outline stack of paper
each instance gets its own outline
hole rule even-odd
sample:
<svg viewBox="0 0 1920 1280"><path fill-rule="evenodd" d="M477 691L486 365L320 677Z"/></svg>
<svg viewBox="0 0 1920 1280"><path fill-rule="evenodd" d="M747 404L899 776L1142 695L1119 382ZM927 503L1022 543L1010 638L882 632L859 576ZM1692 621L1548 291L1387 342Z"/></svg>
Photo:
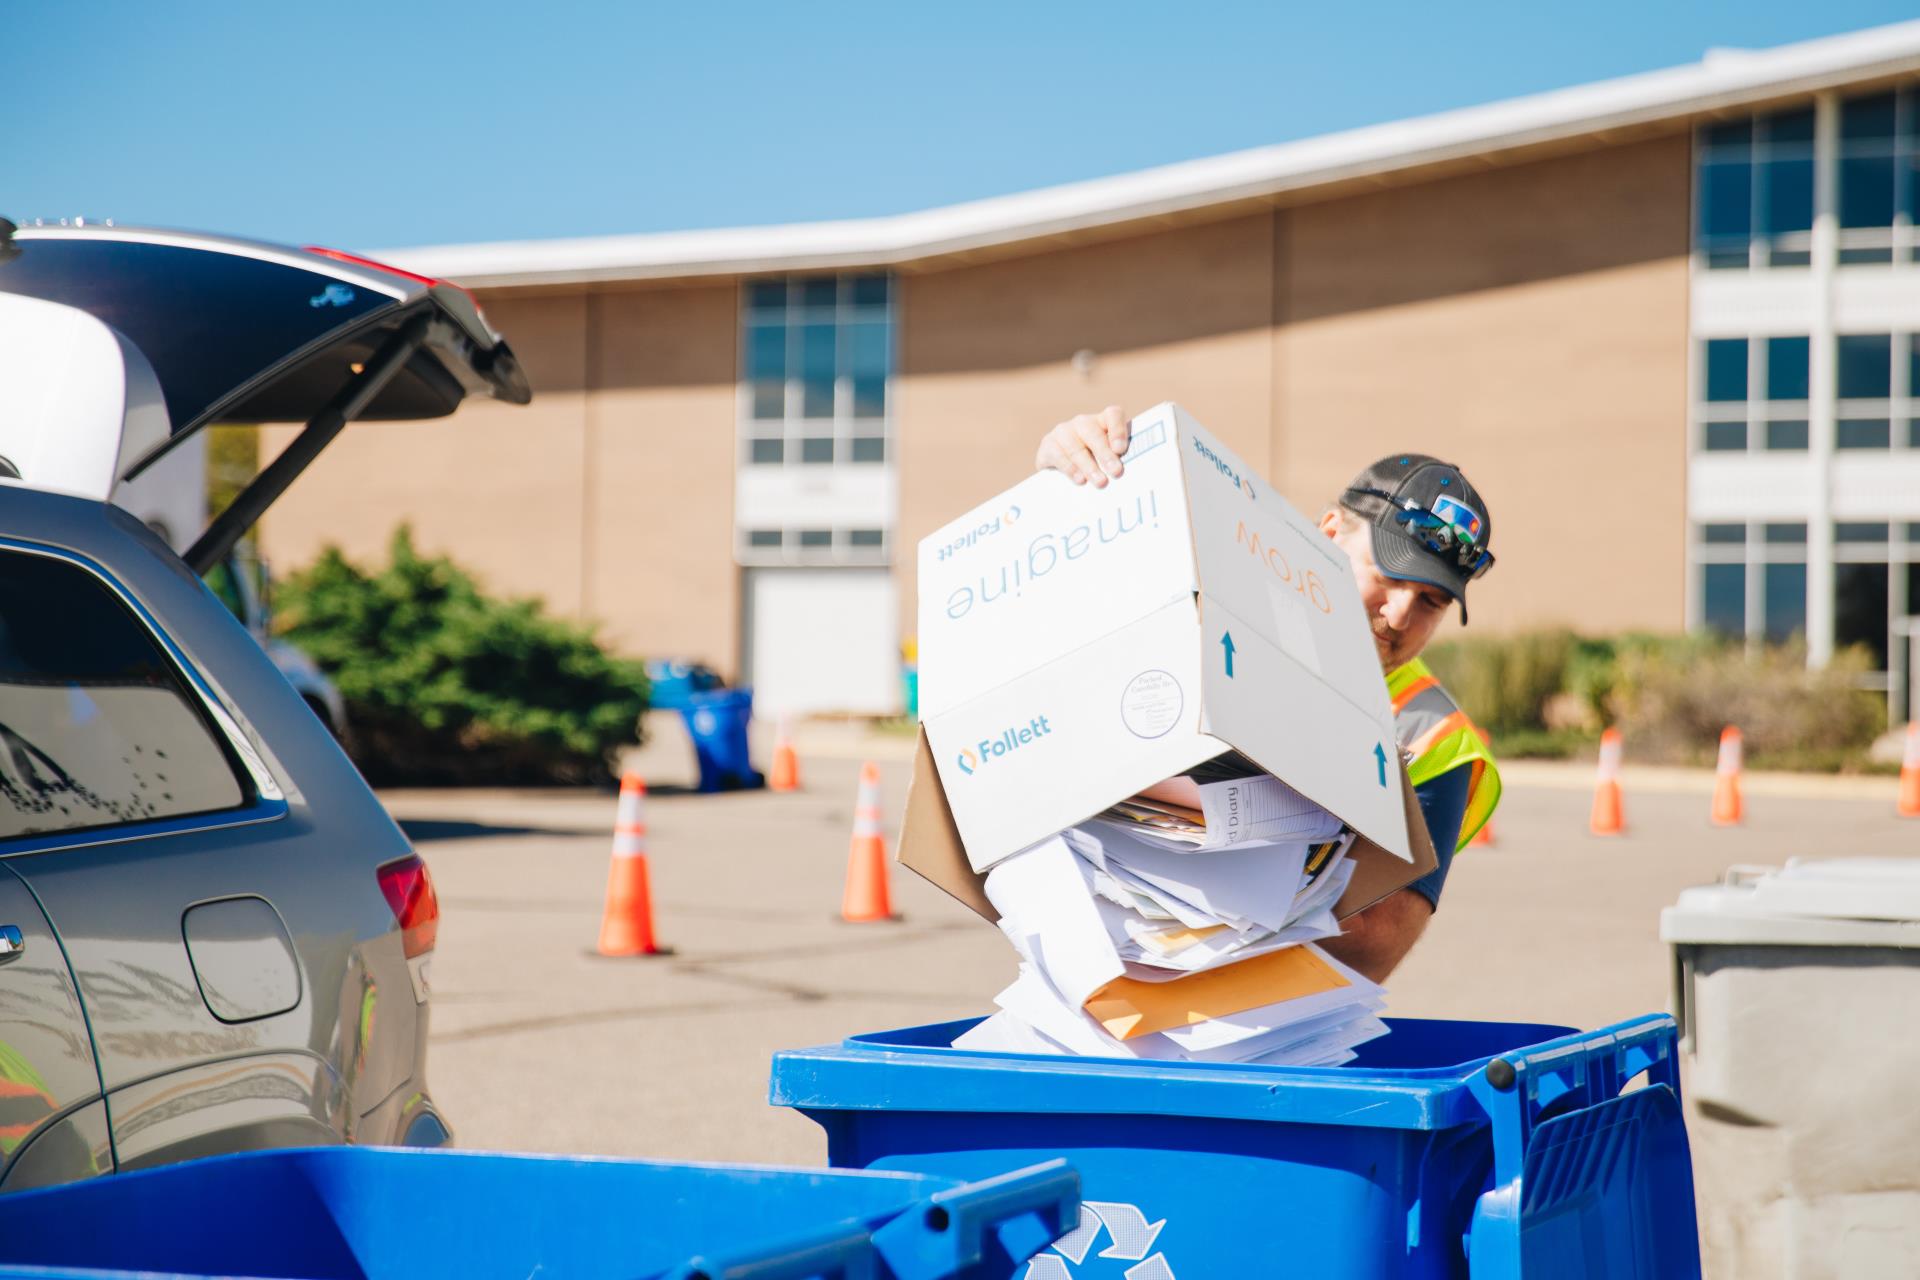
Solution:
<svg viewBox="0 0 1920 1280"><path fill-rule="evenodd" d="M1340 931L1332 911L1352 874L1340 823L1272 778L1256 778L1202 785L1194 805L1142 796L1035 846L992 868L985 889L1022 961L1019 978L995 999L1001 1011L954 1041L961 1048L1204 1061L1330 1065L1349 1060L1354 1046L1387 1030L1375 1015L1384 1002L1382 989L1311 944Z"/></svg>
<svg viewBox="0 0 1920 1280"><path fill-rule="evenodd" d="M1130 827L1134 832L1176 846L1196 850L1224 848L1235 845L1323 839L1338 835L1343 825L1325 810L1279 780L1268 776L1253 776L1200 784L1184 778L1173 779L1107 809L1100 818Z"/></svg>

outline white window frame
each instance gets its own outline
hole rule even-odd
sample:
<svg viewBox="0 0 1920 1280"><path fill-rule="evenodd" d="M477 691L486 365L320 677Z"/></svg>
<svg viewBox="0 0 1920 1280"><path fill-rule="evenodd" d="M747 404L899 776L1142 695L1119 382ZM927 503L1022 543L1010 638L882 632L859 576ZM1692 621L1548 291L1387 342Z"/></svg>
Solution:
<svg viewBox="0 0 1920 1280"><path fill-rule="evenodd" d="M737 529L735 551L737 563L748 566L816 565L885 566L891 562L892 530L871 525L853 526L837 525L824 530L831 536L828 546L803 545L802 535L821 532L820 526L780 527L759 526ZM756 533L781 535L778 546L758 545L753 541ZM880 535L877 543L855 543L855 533Z"/></svg>
<svg viewBox="0 0 1920 1280"><path fill-rule="evenodd" d="M1695 129L1690 232L1691 252L1696 268L1703 271L1794 270L1813 265L1887 267L1920 265L1920 228L1902 202L1898 185L1920 160L1920 81L1834 98L1831 130L1816 129L1813 143L1776 143L1765 133L1764 124L1770 117L1798 109L1789 103L1771 111L1742 113L1702 123ZM1750 173L1747 260L1743 267L1711 265L1709 247L1702 243L1699 231L1702 166L1715 158L1715 149L1707 143L1707 127L1743 118L1752 122L1753 134L1746 153ZM1768 161L1807 158L1814 160L1816 192L1824 180L1829 186L1835 232L1831 246L1820 246L1811 230L1769 237L1761 229ZM1843 228L1839 224L1839 176L1843 159L1884 154L1892 158L1896 187L1892 222L1886 227ZM1840 135L1838 117L1846 102L1892 91L1895 95L1895 135L1889 142L1849 142ZM1806 263L1772 263L1770 250L1809 255ZM1871 258L1848 262L1849 254L1872 254ZM1824 265L1814 261L1825 252L1832 256ZM1816 193L1815 220L1821 215ZM1732 250L1731 242L1714 248Z"/></svg>
<svg viewBox="0 0 1920 1280"><path fill-rule="evenodd" d="M1734 335L1693 338L1689 448L1694 455L1721 455L1737 453L1806 454L1812 450L1812 400L1767 400L1768 340L1779 338L1804 338L1808 341L1810 382L1814 340L1808 335L1793 333L1767 333L1747 336L1747 374L1746 397L1742 402L1707 401L1707 353L1709 341L1742 340ZM1796 449L1768 449L1765 444L1767 423L1774 421L1800 421L1808 426L1808 446ZM1709 423L1742 422L1745 426L1745 450L1708 450L1706 440Z"/></svg>
<svg viewBox="0 0 1920 1280"><path fill-rule="evenodd" d="M1879 96L1890 91L1895 94L1895 133L1892 139L1882 142L1849 142L1837 131L1833 163L1836 175L1836 267L1910 265L1920 258L1920 237L1901 199L1900 185L1903 174L1913 165L1920 146L1920 84L1909 83L1890 90L1883 88L1839 99L1841 111L1850 99ZM1840 225L1839 174L1842 161L1850 157L1891 155L1895 186L1894 209L1890 226L1849 228ZM1848 253L1865 253L1877 256L1849 263Z"/></svg>
<svg viewBox="0 0 1920 1280"><path fill-rule="evenodd" d="M1712 520L1690 524L1688 549L1689 609L1690 628L1697 630L1705 627L1705 565L1733 563L1744 564L1743 642L1750 651L1770 642L1766 635L1764 601L1765 566L1775 563L1810 563L1810 541L1790 542L1767 542L1765 532L1768 524L1799 525L1805 523L1797 520ZM1742 543L1707 543L1704 532L1706 525L1744 524L1745 536ZM1802 634L1806 633L1812 617L1813 575L1809 572L1802 607Z"/></svg>
<svg viewBox="0 0 1920 1280"><path fill-rule="evenodd" d="M739 288L740 340L737 465L744 467L797 467L805 470L847 467L877 467L893 465L895 374L898 365L897 278L887 271L801 274L743 279ZM750 298L755 285L777 281L786 283L790 300L779 321L785 330L786 374L781 419L755 418L751 370L752 332L758 327ZM854 391L848 349L854 324L877 322L886 324L887 360L880 417L854 415ZM803 332L806 325L824 321L834 326L836 348L833 414L828 418L804 416ZM791 300L805 283L827 278L837 282L833 308L796 306ZM881 304L855 305L850 298L855 277L876 277L887 281L887 301ZM803 441L831 437L834 457L828 462L803 462L800 456ZM782 460L778 463L753 461L754 440L782 440ZM854 440L881 439L884 457L877 461L853 461Z"/></svg>
<svg viewBox="0 0 1920 1280"><path fill-rule="evenodd" d="M1913 395L1916 389L1910 385L1913 345L1920 334L1896 330L1887 334L1890 344L1890 397L1886 399L1838 399L1836 382L1835 418L1835 452L1850 454L1873 454L1887 452L1908 452L1920 446L1915 444L1915 435L1920 429L1909 424L1920 422L1920 398ZM1875 447L1841 449L1838 442L1839 424L1845 420L1884 419L1889 423L1889 445L1885 450ZM1847 337L1880 337L1885 330L1867 332L1837 333L1834 339L1837 370L1839 341Z"/></svg>
<svg viewBox="0 0 1920 1280"><path fill-rule="evenodd" d="M1787 104L1773 111L1744 113L1753 131L1746 148L1749 173L1747 259L1743 267L1711 265L1709 248L1700 242L1700 209L1703 192L1700 177L1703 165L1714 158L1715 149L1707 143L1707 128L1742 118L1738 115L1700 124L1694 133L1690 227L1691 251L1697 269L1707 271L1806 269L1815 251L1813 228L1770 236L1761 230L1768 162L1777 159L1805 159L1813 162L1818 184L1819 156L1818 133L1808 142L1776 143L1763 134L1763 124L1772 116L1797 111L1798 107ZM1776 249L1785 254L1806 254L1809 262L1774 264L1770 252Z"/></svg>

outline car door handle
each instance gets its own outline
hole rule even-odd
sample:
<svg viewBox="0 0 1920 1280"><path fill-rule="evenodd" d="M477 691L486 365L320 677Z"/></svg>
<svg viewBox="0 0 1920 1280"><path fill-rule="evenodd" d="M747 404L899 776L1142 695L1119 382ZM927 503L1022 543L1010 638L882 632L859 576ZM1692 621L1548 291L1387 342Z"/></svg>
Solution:
<svg viewBox="0 0 1920 1280"><path fill-rule="evenodd" d="M23 933L16 925L0 925L0 965L9 962L25 952L26 945Z"/></svg>

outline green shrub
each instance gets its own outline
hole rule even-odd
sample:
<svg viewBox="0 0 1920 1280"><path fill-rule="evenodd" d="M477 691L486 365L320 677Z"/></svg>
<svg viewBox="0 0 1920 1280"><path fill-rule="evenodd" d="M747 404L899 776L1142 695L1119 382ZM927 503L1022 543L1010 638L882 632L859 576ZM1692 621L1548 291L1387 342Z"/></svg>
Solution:
<svg viewBox="0 0 1920 1280"><path fill-rule="evenodd" d="M1564 677L1564 691L1594 724L1603 724L1609 715L1607 701L1617 680L1619 642L1612 638L1582 638L1575 641Z"/></svg>
<svg viewBox="0 0 1920 1280"><path fill-rule="evenodd" d="M1652 763L1708 763L1714 758L1721 729L1730 723L1742 728L1748 761L1755 766L1829 771L1864 767L1866 749L1884 726L1884 698L1859 684L1871 664L1864 650L1844 652L1822 670L1808 670L1803 645L1748 650L1714 636L1631 633L1611 638L1591 638L1556 629L1506 635L1477 636L1434 646L1427 654L1430 665L1473 720L1492 735L1497 753L1512 758L1527 756L1560 758L1587 751L1601 725L1617 724L1626 735L1631 759Z"/></svg>
<svg viewBox="0 0 1920 1280"><path fill-rule="evenodd" d="M1494 735L1544 727L1547 702L1564 691L1569 662L1578 642L1572 631L1547 630L1506 635L1477 636L1430 647L1425 656L1434 672L1475 723Z"/></svg>
<svg viewBox="0 0 1920 1280"><path fill-rule="evenodd" d="M1773 764L1832 769L1855 762L1885 725L1884 695L1859 687L1860 677L1872 668L1865 650L1842 651L1823 669L1808 669L1803 645L1791 644L1748 653L1741 646L1702 639L1620 645L1616 675L1606 701L1634 759L1705 764L1714 758L1721 729L1730 724L1741 728L1749 762L1761 768Z"/></svg>
<svg viewBox="0 0 1920 1280"><path fill-rule="evenodd" d="M492 600L450 559L419 555L405 526L394 533L388 567L367 574L330 547L313 565L276 584L277 629L329 672L347 704L356 761L375 784L603 783L611 778L611 753L634 740L650 692L642 663L613 657L597 644L590 628L546 616L537 602Z"/></svg>
<svg viewBox="0 0 1920 1280"><path fill-rule="evenodd" d="M1609 638L1580 640L1566 672L1567 691L1591 715L1595 723L1610 723L1618 717L1617 697L1624 670L1652 665L1684 669L1696 662L1709 659L1727 649L1726 639L1711 633L1689 634L1662 634L1635 632Z"/></svg>

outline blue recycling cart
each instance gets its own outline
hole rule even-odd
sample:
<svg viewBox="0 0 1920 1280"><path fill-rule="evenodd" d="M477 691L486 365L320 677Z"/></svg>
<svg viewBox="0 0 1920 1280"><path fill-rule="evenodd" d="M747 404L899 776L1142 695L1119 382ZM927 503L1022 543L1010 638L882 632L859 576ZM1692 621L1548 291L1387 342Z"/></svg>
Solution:
<svg viewBox="0 0 1920 1280"><path fill-rule="evenodd" d="M1079 1224L1028 1265L1025 1280L1167 1280L1252 1275L1563 1280L1699 1276L1699 1258L1689 1150L1681 1113L1675 1023L1662 1014L1583 1033L1551 1025L1390 1019L1391 1034L1360 1047L1358 1059L1338 1068L1265 1067L986 1053L948 1048L969 1020L852 1037L839 1044L775 1055L770 1099L800 1110L824 1126L834 1167L915 1170L963 1178L1059 1156L1079 1170L1085 1202Z"/></svg>
<svg viewBox="0 0 1920 1280"><path fill-rule="evenodd" d="M747 731L752 717L752 690L744 687L689 693L681 710L695 749L699 770L698 791L705 792L758 788L764 784L764 777L751 766Z"/></svg>
<svg viewBox="0 0 1920 1280"><path fill-rule="evenodd" d="M722 688L725 682L718 673L701 663L676 659L655 660L644 663L650 685L649 704L652 709L680 711L686 707L692 695Z"/></svg>
<svg viewBox="0 0 1920 1280"><path fill-rule="evenodd" d="M0 1276L79 1276L112 1272L191 1276L299 1277L314 1280L438 1280L442 1277L674 1277L678 1280L800 1280L806 1276L863 1280L1007 1277L1078 1219L1077 1177L1059 1161L975 1180L919 1173L875 1173L436 1151L336 1147L228 1155L0 1198Z"/></svg>

